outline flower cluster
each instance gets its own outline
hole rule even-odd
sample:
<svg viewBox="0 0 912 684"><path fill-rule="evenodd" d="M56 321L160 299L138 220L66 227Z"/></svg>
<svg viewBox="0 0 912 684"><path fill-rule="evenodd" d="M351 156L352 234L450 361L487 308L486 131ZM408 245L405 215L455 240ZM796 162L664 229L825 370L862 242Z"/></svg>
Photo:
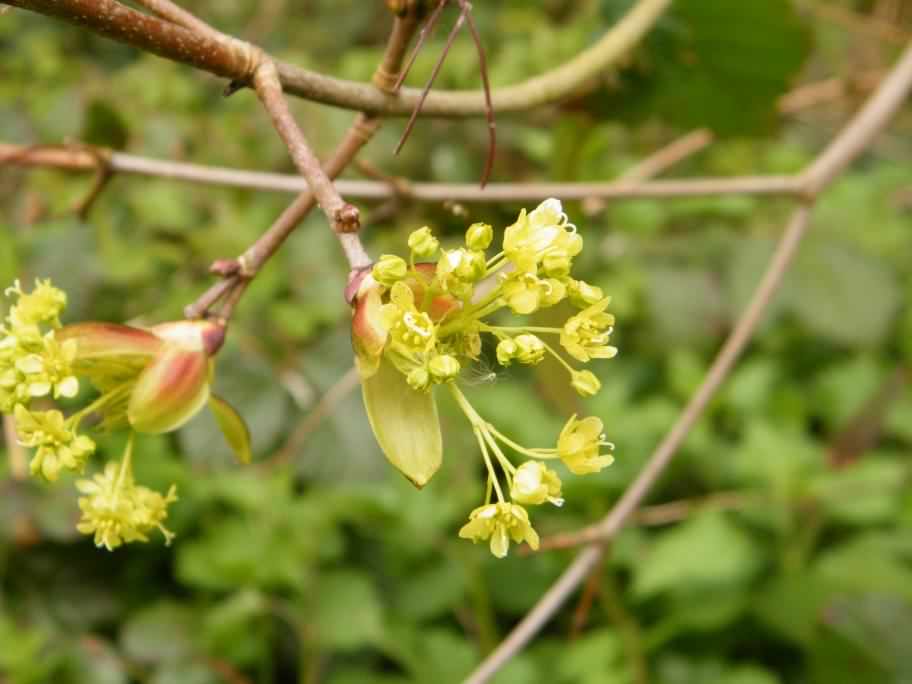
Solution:
<svg viewBox="0 0 912 684"><path fill-rule="evenodd" d="M213 355L222 341L224 329L206 321L185 321L163 324L147 329L107 323L82 323L63 327L59 319L67 300L65 293L40 279L31 292L25 292L18 281L5 294L16 299L0 327L0 412L12 414L20 443L35 450L29 466L32 474L53 482L65 471L82 474L97 445L82 429L91 416L103 431L127 426L131 432L126 452L120 461L107 463L103 471L89 480L76 481L82 517L77 527L83 533L94 535L95 543L110 550L132 541L147 541L149 532L158 528L169 542L173 535L164 527L168 505L177 499L174 486L165 496L134 483L132 469L133 433L163 433L179 428L209 402L228 440L244 460L249 459L249 438L242 420L228 404L210 394ZM81 379L99 395L68 415L50 406L53 399L76 399L83 385Z"/></svg>
<svg viewBox="0 0 912 684"><path fill-rule="evenodd" d="M464 245L446 250L427 226L409 236L410 259L385 254L351 286L353 343L369 419L386 457L418 486L423 486L440 466L440 436L431 388L445 384L472 425L487 472L486 503L474 511L459 535L475 541L489 540L492 553L500 558L507 553L510 539L537 547L538 538L522 505L561 504L561 482L557 473L544 464L549 459L559 459L575 474L595 473L612 462L612 456L599 453L603 446L609 449L599 418L570 419L558 437L556 448L529 450L498 431L476 412L456 383L463 370L481 357L483 334L496 341L495 357L500 365L534 365L551 355L566 369L570 385L582 396L592 396L600 390L600 381L591 371L574 367L557 349L582 363L615 357L617 349L609 344L615 318L605 311L610 301L599 288L571 276L573 260L582 250L584 242L556 199L546 200L531 212L521 211L515 223L505 229L501 250L489 258L487 254L495 232L489 224L475 223L467 229ZM506 310L525 316L567 301L575 312L559 327L500 324L491 318ZM506 455L504 447L530 459L516 467ZM554 336L558 344L546 341L545 336Z"/></svg>

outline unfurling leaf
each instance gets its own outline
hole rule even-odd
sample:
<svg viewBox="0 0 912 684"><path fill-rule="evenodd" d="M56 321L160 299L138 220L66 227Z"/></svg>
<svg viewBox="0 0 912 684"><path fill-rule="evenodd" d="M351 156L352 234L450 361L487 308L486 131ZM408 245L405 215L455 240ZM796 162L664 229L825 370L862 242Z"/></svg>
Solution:
<svg viewBox="0 0 912 684"><path fill-rule="evenodd" d="M376 373L368 378L362 378L363 397L369 420L375 436L387 459L418 488L423 487L440 467L442 460L442 441L436 405L431 392L413 390L407 383L405 378L387 359L382 359Z"/></svg>
<svg viewBox="0 0 912 684"><path fill-rule="evenodd" d="M239 413L229 403L217 396L211 395L209 399L209 406L226 440L231 447L239 462L246 464L250 463L252 459L250 434L247 425Z"/></svg>

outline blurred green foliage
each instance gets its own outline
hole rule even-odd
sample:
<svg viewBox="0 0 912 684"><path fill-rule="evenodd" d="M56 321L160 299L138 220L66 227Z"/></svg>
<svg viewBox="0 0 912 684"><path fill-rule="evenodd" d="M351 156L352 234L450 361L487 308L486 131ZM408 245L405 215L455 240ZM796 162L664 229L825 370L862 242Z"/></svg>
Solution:
<svg viewBox="0 0 912 684"><path fill-rule="evenodd" d="M346 267L320 216L312 216L255 281L240 307L219 365L218 391L238 406L252 426L256 465L238 468L205 416L174 436L142 439L137 446L137 479L159 488L176 480L182 500L172 508L173 548L150 544L107 554L76 534L73 490L14 480L0 457L0 680L4 684L286 682L381 684L460 681L559 575L571 551L497 560L455 536L483 486L471 433L444 400L445 469L420 493L392 473L373 442L357 392L343 400L312 435L291 442L289 464L269 465L304 416L352 364L342 289ZM912 682L912 495L912 394L882 391L912 363L912 201L912 119L908 110L821 201L809 239L755 342L651 499L706 501L660 527L634 525L620 534L599 574L598 592L581 628L570 605L496 679L497 684L731 684ZM872 14L891 4L867 0L747 0L679 0L628 64L566 106L500 120L496 180L607 180L692 126L709 126L723 137L673 174L790 173L814 157L858 105L857 92L786 118L776 113L777 98L794 85L888 65L897 51L855 22L845 25L816 12L826 7ZM678 414L756 283L789 208L781 201L738 197L613 203L602 210L568 207L589 245L581 274L613 295L620 357L599 367L604 390L582 405L553 381L554 369L514 370L467 388L480 411L523 442L551 444L567 413L584 410L604 418L618 462L596 477L566 480L564 509L535 512L542 536L580 527L608 511ZM71 211L92 180L58 171L3 168L0 172L0 282L47 275L70 293L69 319L157 321L172 318L207 285L211 260L237 254L272 221L289 197L117 176L82 223ZM249 91L224 100L218 80L37 16L16 10L0 17L0 140L28 144L79 140L158 157L265 170L291 170L286 153ZM262 44L285 59L341 76L367 80L378 59L389 22L379 1L201 0L186 5L221 28ZM630 4L630 0L505 2L474 4L497 85L538 73L590 45ZM487 144L484 123L422 120L399 158L390 155L403 122L388 122L363 157L389 173L441 181L474 180ZM407 204L366 231L372 253L402 250L407 232L427 223L456 239L471 219L506 226L519 206L469 206L465 218L441 206ZM321 153L330 150L353 115L298 101L293 109ZM447 60L440 87L477 87L475 48L463 35ZM446 35L442 29L420 58L410 82L423 82ZM124 442L112 437L101 449L115 455Z"/></svg>

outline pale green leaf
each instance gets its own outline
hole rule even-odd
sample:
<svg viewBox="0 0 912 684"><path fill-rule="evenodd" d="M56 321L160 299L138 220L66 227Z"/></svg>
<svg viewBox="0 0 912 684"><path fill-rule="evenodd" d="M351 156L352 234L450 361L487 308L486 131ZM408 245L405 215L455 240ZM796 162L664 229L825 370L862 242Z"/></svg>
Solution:
<svg viewBox="0 0 912 684"><path fill-rule="evenodd" d="M375 436L386 457L396 468L419 488L424 487L442 464L442 441L436 404L432 393L415 391L408 386L404 377L385 359L374 376L362 381L363 397L369 420Z"/></svg>
<svg viewBox="0 0 912 684"><path fill-rule="evenodd" d="M250 463L252 459L250 433L243 418L229 403L217 396L211 395L209 401L209 406L225 438L231 447L239 462L246 464Z"/></svg>

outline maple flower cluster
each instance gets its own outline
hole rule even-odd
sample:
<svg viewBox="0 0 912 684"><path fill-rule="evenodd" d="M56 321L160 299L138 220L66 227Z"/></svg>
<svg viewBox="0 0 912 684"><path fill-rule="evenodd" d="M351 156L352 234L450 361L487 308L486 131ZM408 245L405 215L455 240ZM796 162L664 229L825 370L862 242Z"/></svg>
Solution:
<svg viewBox="0 0 912 684"><path fill-rule="evenodd" d="M560 477L546 462L557 458L574 474L595 473L613 462L601 419L570 417L553 448L526 448L503 434L476 412L456 382L466 369L481 359L483 334L496 341L495 357L500 365L534 365L551 355L566 369L570 385L583 397L594 396L601 384L593 372L575 367L558 349L580 363L615 357L617 349L609 344L615 317L606 311L610 300L601 289L571 276L573 259L581 252L584 242L556 199L547 199L531 212L521 211L515 223L505 229L501 250L492 256L486 255L495 235L491 225L476 222L467 229L464 246L445 250L427 226L409 236L410 259L385 254L349 289L353 305L352 337L366 406L375 435L387 458L418 487L425 485L441 463L440 435L432 387L444 384L471 423L487 471L485 503L473 511L459 535L474 541L489 540L492 554L505 557L511 541L538 547L538 536L523 505L562 504ZM567 301L575 312L559 327L499 324L492 319L505 310L526 316ZM507 449L528 459L517 466L506 456Z"/></svg>
<svg viewBox="0 0 912 684"><path fill-rule="evenodd" d="M35 450L29 465L31 474L54 483L65 472L82 475L97 446L85 430L88 424L104 432L125 427L131 429L127 447L120 461L109 461L100 473L75 483L81 515L77 530L94 537L95 544L111 550L133 541L147 541L149 533L158 529L169 543L173 535L165 526L168 505L178 499L174 485L165 495L135 483L132 468L134 433L164 433L179 428L208 402L229 440L243 458L249 456L249 440L242 419L225 402L209 394L212 374L211 356L221 342L224 330L206 321L184 321L163 324L147 329L117 324L92 322L63 326L59 320L67 301L66 293L39 279L30 293L23 290L18 281L4 293L15 301L0 327L0 412L12 415L19 443ZM78 400L83 386L85 380L98 396L68 415L53 405L53 400Z"/></svg>

